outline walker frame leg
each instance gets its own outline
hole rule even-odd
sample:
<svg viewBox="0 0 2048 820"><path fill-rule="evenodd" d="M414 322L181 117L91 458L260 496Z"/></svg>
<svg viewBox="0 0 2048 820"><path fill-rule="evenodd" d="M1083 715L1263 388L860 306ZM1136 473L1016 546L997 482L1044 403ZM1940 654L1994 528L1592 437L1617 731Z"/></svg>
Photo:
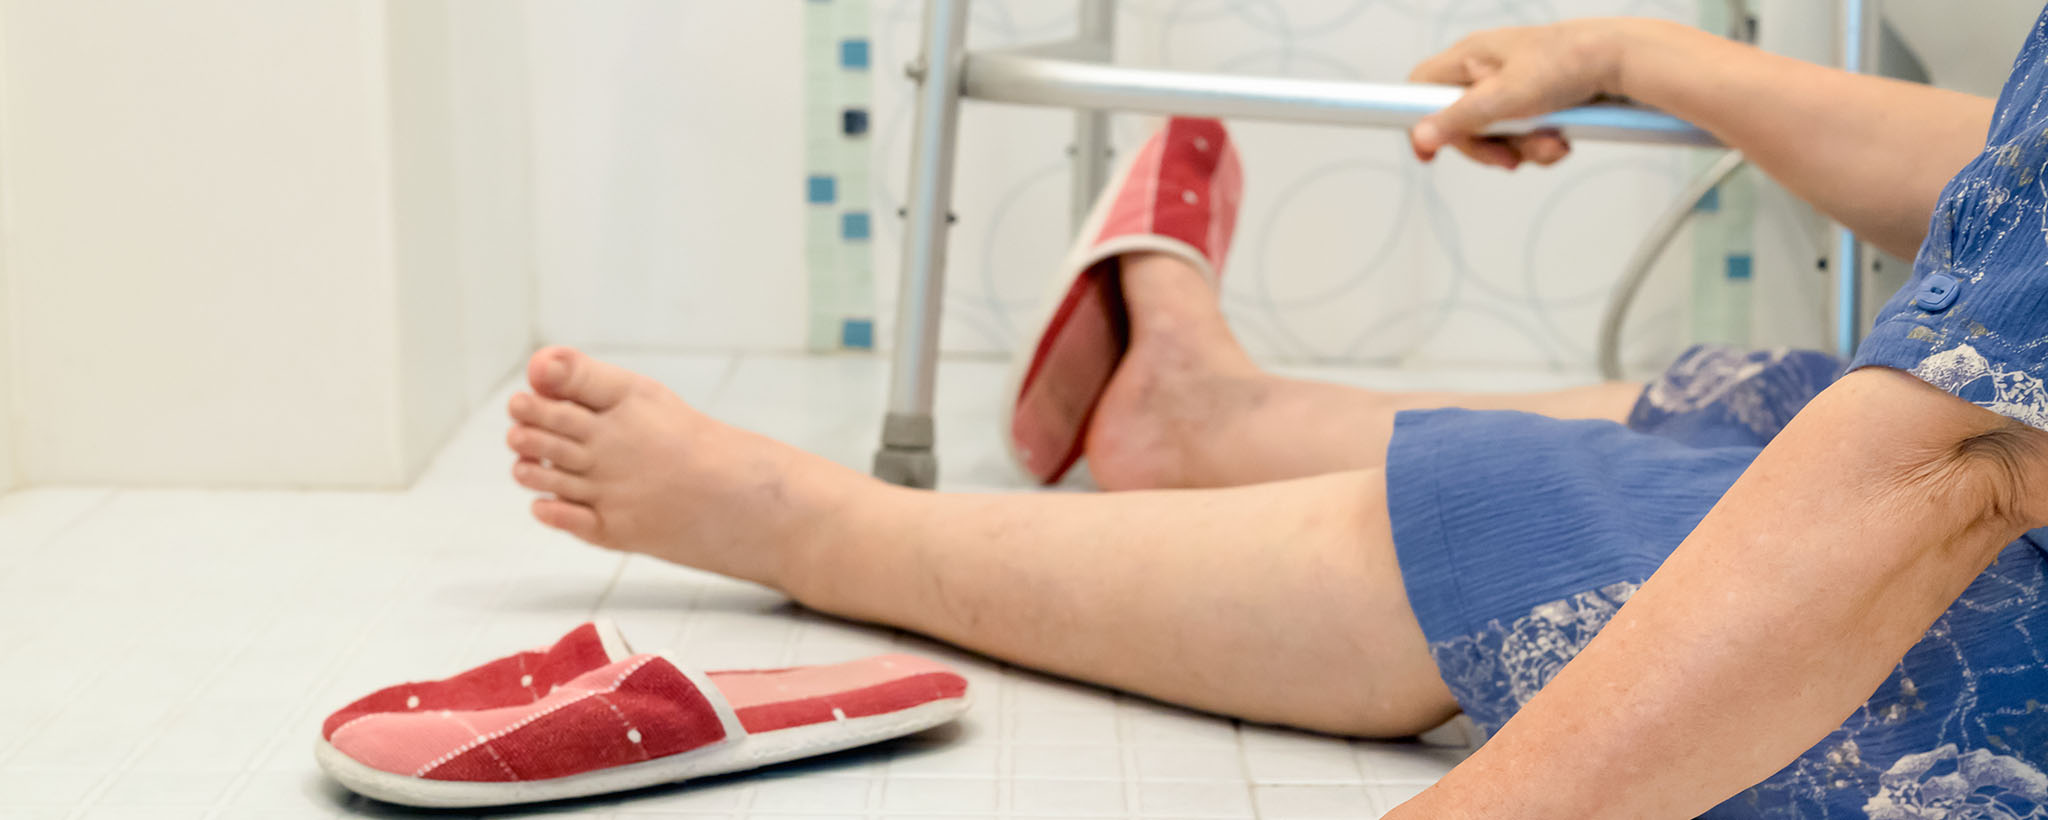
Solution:
<svg viewBox="0 0 2048 820"><path fill-rule="evenodd" d="M938 467L934 452L933 397L944 289L944 276L968 6L967 0L928 0L924 11L921 53L907 70L919 83L907 203L904 215L906 223L888 407L873 473L885 481L909 487L930 488L936 484Z"/></svg>

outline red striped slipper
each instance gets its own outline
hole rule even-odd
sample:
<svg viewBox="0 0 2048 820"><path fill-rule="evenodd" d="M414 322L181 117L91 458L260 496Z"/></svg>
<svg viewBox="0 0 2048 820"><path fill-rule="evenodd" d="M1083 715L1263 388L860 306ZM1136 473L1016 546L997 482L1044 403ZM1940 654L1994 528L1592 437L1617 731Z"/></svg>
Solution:
<svg viewBox="0 0 2048 820"><path fill-rule="evenodd" d="M1231 240L1242 190L1241 163L1222 123L1214 119L1177 117L1168 121L1143 147L1128 158L1099 197L1062 270L1039 335L1019 351L1013 376L1013 401L1007 404L1002 433L1019 468L1042 484L1055 483L1082 457L1089 419L1129 343L1129 325L1117 276L1117 257L1130 252L1162 252L1184 259L1213 284L1217 282Z"/></svg>
<svg viewBox="0 0 2048 820"><path fill-rule="evenodd" d="M904 655L883 655L842 664L777 670L702 672L683 666L665 654L631 654L609 624L585 624L548 649L514 655L444 680L390 687L349 705L326 720L315 758L326 772L351 790L382 801L418 807L500 806L604 794L732 772L824 754L914 733L954 720L968 707L967 681L937 662Z"/></svg>

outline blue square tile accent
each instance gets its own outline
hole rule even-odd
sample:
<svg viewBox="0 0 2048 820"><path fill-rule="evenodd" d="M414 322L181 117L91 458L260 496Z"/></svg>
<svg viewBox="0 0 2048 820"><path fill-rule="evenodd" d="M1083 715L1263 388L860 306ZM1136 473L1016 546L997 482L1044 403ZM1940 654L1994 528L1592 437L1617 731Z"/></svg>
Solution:
<svg viewBox="0 0 2048 820"><path fill-rule="evenodd" d="M866 319L847 319L842 321L841 343L842 347L852 349L872 349L874 345L873 335L873 321Z"/></svg>
<svg viewBox="0 0 2048 820"><path fill-rule="evenodd" d="M870 64L869 55L869 41L864 38L854 38L840 41L839 58L841 67L848 70L867 70Z"/></svg>
<svg viewBox="0 0 2048 820"><path fill-rule="evenodd" d="M1694 210L1698 212L1718 212L1720 205L1720 191L1718 187L1709 190L1705 195L1701 197L1695 205Z"/></svg>
<svg viewBox="0 0 2048 820"><path fill-rule="evenodd" d="M806 187L806 197L808 202L812 204L830 204L836 202L836 178L829 175L812 175L807 178Z"/></svg>
<svg viewBox="0 0 2048 820"><path fill-rule="evenodd" d="M862 211L855 211L842 214L841 225L841 238L848 241L864 241L869 239L871 234L870 216L868 212Z"/></svg>
<svg viewBox="0 0 2048 820"><path fill-rule="evenodd" d="M1730 280L1748 281L1752 278L1753 259L1751 255L1745 254L1731 254L1726 257L1726 277Z"/></svg>
<svg viewBox="0 0 2048 820"><path fill-rule="evenodd" d="M857 137L865 135L869 129L869 112L864 108L847 108L842 111L842 133L848 137Z"/></svg>

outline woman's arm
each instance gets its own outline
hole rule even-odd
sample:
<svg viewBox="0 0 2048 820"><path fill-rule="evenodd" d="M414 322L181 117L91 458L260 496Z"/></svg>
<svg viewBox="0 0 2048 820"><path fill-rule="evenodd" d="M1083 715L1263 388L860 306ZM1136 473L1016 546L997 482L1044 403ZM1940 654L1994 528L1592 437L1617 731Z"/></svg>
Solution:
<svg viewBox="0 0 2048 820"><path fill-rule="evenodd" d="M1526 158L1546 164L1562 157L1567 146L1554 137L1505 140L1477 137L1493 121L1537 115L1577 104L1602 94L1622 95L1693 122L1736 149L1801 198L1888 252L1909 260L1917 253L1938 195L1950 177L1982 150L1992 108L1991 100L1922 85L1853 74L1775 55L1674 22L1624 18L1577 20L1541 27L1503 29L1478 33L1418 66L1410 79L1471 86L1460 102L1422 121L1410 135L1418 156L1427 160L1449 144L1479 161L1511 168Z"/></svg>
<svg viewBox="0 0 2048 820"><path fill-rule="evenodd" d="M2015 536L2048 519L2048 434L2009 421L1894 370L1866 367L1832 385L1790 423L1667 561L1584 650L1477 754L1388 818L1690 818L1774 773L1833 730L1867 698L1942 612Z"/></svg>

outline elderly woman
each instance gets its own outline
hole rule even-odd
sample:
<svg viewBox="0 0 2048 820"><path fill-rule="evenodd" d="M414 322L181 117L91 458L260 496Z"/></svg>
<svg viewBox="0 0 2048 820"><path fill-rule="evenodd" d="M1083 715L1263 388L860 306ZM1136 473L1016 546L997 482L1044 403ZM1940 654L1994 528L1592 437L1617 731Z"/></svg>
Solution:
<svg viewBox="0 0 2048 820"><path fill-rule="evenodd" d="M1245 719L1365 736L1414 734L1464 710L1492 735L1468 761L1390 816L1402 818L2048 817L2048 556L2036 528L2048 518L2048 119L2048 18L2029 37L1999 102L1801 64L1679 26L1640 20L1588 20L1479 34L1424 63L1415 79L1470 85L1461 102L1416 126L1411 141L1425 161L1447 146L1500 167L1559 161L1570 147L1554 136L1480 137L1488 123L1620 94L1694 121L1871 243L1917 260L1911 282L1887 304L1855 358L1695 349L1650 385L1600 385L1544 395L1391 394L1282 379L1258 371L1224 327L1214 283L1236 209L1237 163L1217 122L1175 119L1132 159L1080 239L1070 287L1030 354L1007 431L1026 469L1046 480L1084 456L1108 494L956 495L903 490L710 419L647 379L562 348L539 352L512 407L516 480L541 493L536 518L589 541L764 583L824 612L916 630L1008 661Z"/></svg>

